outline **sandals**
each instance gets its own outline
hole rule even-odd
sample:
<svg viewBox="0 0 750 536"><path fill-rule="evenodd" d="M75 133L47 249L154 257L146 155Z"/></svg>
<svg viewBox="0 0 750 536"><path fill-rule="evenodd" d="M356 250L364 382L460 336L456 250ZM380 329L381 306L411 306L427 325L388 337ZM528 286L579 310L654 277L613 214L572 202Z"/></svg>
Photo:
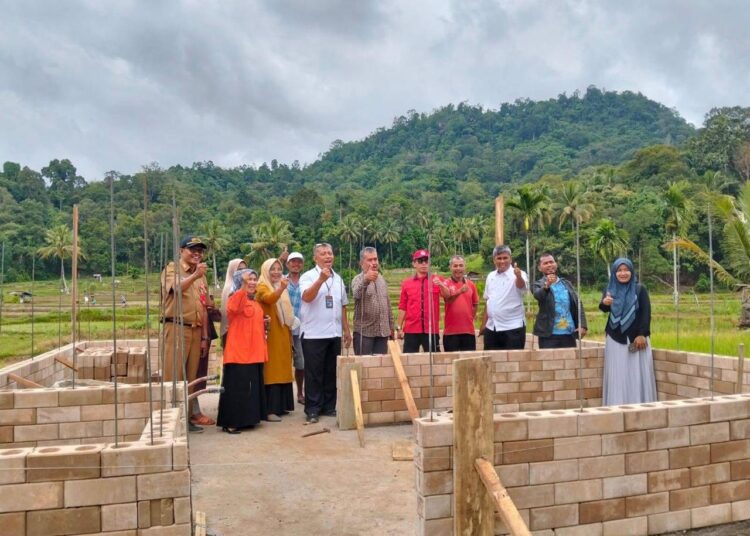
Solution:
<svg viewBox="0 0 750 536"><path fill-rule="evenodd" d="M240 434L241 432L240 430L236 428L222 427L222 431L229 434Z"/></svg>
<svg viewBox="0 0 750 536"><path fill-rule="evenodd" d="M201 413L202 414L197 414L191 417L191 422L196 425L207 426L211 426L217 424L214 420L207 416Z"/></svg>
<svg viewBox="0 0 750 536"><path fill-rule="evenodd" d="M267 419L265 419L269 422L281 422L281 420L282 420L280 416L275 414L268 414Z"/></svg>
<svg viewBox="0 0 750 536"><path fill-rule="evenodd" d="M298 403L302 405L305 405L305 399L304 395L298 395L297 400Z"/></svg>

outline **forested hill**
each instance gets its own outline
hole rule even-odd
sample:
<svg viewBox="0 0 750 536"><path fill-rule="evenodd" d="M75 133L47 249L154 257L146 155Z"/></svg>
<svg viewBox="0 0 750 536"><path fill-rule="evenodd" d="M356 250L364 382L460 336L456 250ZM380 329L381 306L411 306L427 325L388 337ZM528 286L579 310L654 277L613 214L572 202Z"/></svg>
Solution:
<svg viewBox="0 0 750 536"><path fill-rule="evenodd" d="M391 128L381 128L363 140L345 143L337 140L322 158L305 169L304 178L321 186L349 184L371 188L397 177L403 181L424 180L453 181L478 180L491 195L497 192L503 183L534 180L546 174L573 174L587 167L602 164L618 164L630 158L637 149L652 144L680 145L696 132L676 112L639 94L628 92L605 92L591 86L582 97L577 94L544 101L519 100L512 104L503 104L498 111L464 104L446 106L428 114L411 111L395 119Z"/></svg>

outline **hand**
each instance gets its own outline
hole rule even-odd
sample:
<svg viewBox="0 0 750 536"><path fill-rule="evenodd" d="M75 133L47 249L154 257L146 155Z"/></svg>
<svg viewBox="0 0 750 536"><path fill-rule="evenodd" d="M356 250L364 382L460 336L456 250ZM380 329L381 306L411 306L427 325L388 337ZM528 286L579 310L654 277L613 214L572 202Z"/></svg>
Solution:
<svg viewBox="0 0 750 536"><path fill-rule="evenodd" d="M646 348L647 344L646 338L643 336L637 336L634 340L633 342L637 350L643 350Z"/></svg>
<svg viewBox="0 0 750 536"><path fill-rule="evenodd" d="M281 253L278 258L281 262L283 264L285 264L287 259L289 255L288 246L285 244Z"/></svg>
<svg viewBox="0 0 750 536"><path fill-rule="evenodd" d="M288 287L289 281L287 277L282 276L279 282L279 285L282 291L286 289Z"/></svg>
<svg viewBox="0 0 750 536"><path fill-rule="evenodd" d="M394 340L396 339L395 333L392 329L390 332L389 339Z"/></svg>
<svg viewBox="0 0 750 536"><path fill-rule="evenodd" d="M376 281L378 277L379 273L377 270L369 270L365 273L364 277L367 281L372 282Z"/></svg>
<svg viewBox="0 0 750 536"><path fill-rule="evenodd" d="M587 333L587 328L577 328L576 330L579 334L580 338L584 338Z"/></svg>
<svg viewBox="0 0 750 536"><path fill-rule="evenodd" d="M545 288L550 288L558 279L556 274L548 274L546 277Z"/></svg>
<svg viewBox="0 0 750 536"><path fill-rule="evenodd" d="M321 282L324 282L331 277L331 270L328 268L324 268L320 270L319 280L321 280Z"/></svg>
<svg viewBox="0 0 750 536"><path fill-rule="evenodd" d="M612 295L608 292L607 292L605 297L602 299L602 303L607 306L611 306L612 302L613 304L613 299Z"/></svg>
<svg viewBox="0 0 750 536"><path fill-rule="evenodd" d="M518 265L517 261L516 263L515 261L513 264L514 275L515 273L516 278L522 278L522 271Z"/></svg>
<svg viewBox="0 0 750 536"><path fill-rule="evenodd" d="M349 348L351 346L352 342L352 336L347 330L344 334L344 344L345 348Z"/></svg>
<svg viewBox="0 0 750 536"><path fill-rule="evenodd" d="M482 326L479 331L478 334L479 336L483 336L485 332L486 328L486 326Z"/></svg>
<svg viewBox="0 0 750 536"><path fill-rule="evenodd" d="M203 277L206 274L208 267L206 263L198 263L195 273L197 278Z"/></svg>
<svg viewBox="0 0 750 536"><path fill-rule="evenodd" d="M398 339L402 339L404 338L404 334L403 329L399 329L397 332L397 337Z"/></svg>
<svg viewBox="0 0 750 536"><path fill-rule="evenodd" d="M467 284L465 282L461 288L460 287L460 292L463 293L468 292L469 290L469 288Z"/></svg>
<svg viewBox="0 0 750 536"><path fill-rule="evenodd" d="M435 285L439 286L444 287L445 285L441 279L439 277L435 276L434 276L432 280L432 283Z"/></svg>

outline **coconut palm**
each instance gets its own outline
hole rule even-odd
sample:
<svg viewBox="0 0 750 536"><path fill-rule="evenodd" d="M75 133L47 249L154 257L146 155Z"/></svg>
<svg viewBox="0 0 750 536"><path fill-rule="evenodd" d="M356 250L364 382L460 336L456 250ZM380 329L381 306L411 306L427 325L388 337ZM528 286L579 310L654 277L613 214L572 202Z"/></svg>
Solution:
<svg viewBox="0 0 750 536"><path fill-rule="evenodd" d="M211 219L206 225L203 239L212 257L214 285L216 288L220 288L218 280L216 257L216 253L226 248L229 243L229 238L223 225L217 219Z"/></svg>
<svg viewBox="0 0 750 536"><path fill-rule="evenodd" d="M516 210L519 214L525 235L526 263L527 274L531 277L530 251L530 238L533 224L536 222L542 228L548 219L549 213L549 209L548 205L549 197L544 189L535 189L527 185L520 187L516 197L512 198L506 202L507 206Z"/></svg>
<svg viewBox="0 0 750 536"><path fill-rule="evenodd" d="M255 260L262 261L273 256L291 242L293 238L290 222L276 216L271 216L268 221L255 226L253 229L253 234L254 240L250 244L251 251L248 257Z"/></svg>
<svg viewBox="0 0 750 536"><path fill-rule="evenodd" d="M611 274L611 270L610 266L614 257L622 255L627 251L628 245L628 235L626 231L620 228L611 220L604 217L592 231L590 238L589 245L592 251L602 259L606 265L608 278Z"/></svg>
<svg viewBox="0 0 750 536"><path fill-rule="evenodd" d="M396 220L392 218L388 218L383 221L383 226L381 230L381 240L389 246L389 260L392 265L393 262L392 245L400 240L401 234L401 230L400 226Z"/></svg>
<svg viewBox="0 0 750 536"><path fill-rule="evenodd" d="M49 258L51 257L60 259L60 267L61 281L65 292L67 293L68 289L65 277L64 260L72 257L73 251L73 232L65 225L59 225L48 229L45 233L45 241L47 245L40 248L37 251L42 258ZM78 255L79 259L85 259L86 256L79 244L78 249Z"/></svg>
<svg viewBox="0 0 750 536"><path fill-rule="evenodd" d="M669 183L663 199L664 207L664 213L666 221L665 225L667 232L671 234L672 238L673 268L673 298L675 307L678 307L679 297L679 281L678 258L678 249L675 243L678 235L683 236L692 222L694 206L686 191L689 185L686 181L680 181Z"/></svg>
<svg viewBox="0 0 750 536"><path fill-rule="evenodd" d="M359 241L361 226L359 220L356 214L348 214L342 218L337 227L337 233L341 240L349 244L349 254L348 267L351 271L352 261L353 243Z"/></svg>

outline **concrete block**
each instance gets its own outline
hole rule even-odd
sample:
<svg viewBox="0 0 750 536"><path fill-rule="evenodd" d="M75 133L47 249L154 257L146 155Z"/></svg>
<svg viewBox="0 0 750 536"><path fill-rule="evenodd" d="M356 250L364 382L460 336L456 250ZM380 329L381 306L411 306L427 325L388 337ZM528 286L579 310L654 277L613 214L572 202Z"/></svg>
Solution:
<svg viewBox="0 0 750 536"><path fill-rule="evenodd" d="M725 461L729 461L750 458L750 439L744 439L742 440L729 441L722 443L715 443L710 445L710 463L715 463Z"/></svg>
<svg viewBox="0 0 750 536"><path fill-rule="evenodd" d="M415 449L415 464L425 472L451 469L452 465L452 460L451 447L422 448L417 446Z"/></svg>
<svg viewBox="0 0 750 536"><path fill-rule="evenodd" d="M33 449L25 448L27 449L6 449L0 450L0 485L23 483L26 481L25 465L26 467L26 457Z"/></svg>
<svg viewBox="0 0 750 536"><path fill-rule="evenodd" d="M434 496L418 497L417 506L417 512L419 517L425 519L436 519L450 517L453 515L452 510L453 495L434 495Z"/></svg>
<svg viewBox="0 0 750 536"><path fill-rule="evenodd" d="M730 502L738 500L745 500L750 499L750 480L740 480L715 484L711 485L711 503L714 504Z"/></svg>
<svg viewBox="0 0 750 536"><path fill-rule="evenodd" d="M550 506L555 504L554 486L550 484L545 485L516 487L508 489L508 492L513 501L519 509L542 507L543 506Z"/></svg>
<svg viewBox="0 0 750 536"><path fill-rule="evenodd" d="M626 497L626 517L636 517L669 511L669 492L662 492L643 495Z"/></svg>
<svg viewBox="0 0 750 536"><path fill-rule="evenodd" d="M541 508L535 508L530 511L530 530L535 531L543 529L564 527L578 524L578 505L571 504L569 505L560 505Z"/></svg>
<svg viewBox="0 0 750 536"><path fill-rule="evenodd" d="M26 516L26 512L13 512L15 513L0 514L0 527L2 527L4 536L26 536L26 531L25 522Z"/></svg>
<svg viewBox="0 0 750 536"><path fill-rule="evenodd" d="M733 479L731 475L731 465L727 462L694 467L690 468L691 480L691 485L694 487L725 482Z"/></svg>
<svg viewBox="0 0 750 536"><path fill-rule="evenodd" d="M191 536L191 524L183 524L181 525L174 525L163 527L157 526L146 529L142 529L138 531L139 536Z"/></svg>
<svg viewBox="0 0 750 536"><path fill-rule="evenodd" d="M588 436L578 437L554 438L554 460L601 456L602 452L602 436L596 435L590 435Z"/></svg>
<svg viewBox="0 0 750 536"><path fill-rule="evenodd" d="M602 522L602 536L626 536L647 534L648 527L647 518L646 516L608 521Z"/></svg>
<svg viewBox="0 0 750 536"><path fill-rule="evenodd" d="M709 403L705 402L699 402L693 403L685 402L681 402L679 406L669 407L668 412L668 421L670 427L684 426L698 424L707 423L711 421Z"/></svg>
<svg viewBox="0 0 750 536"><path fill-rule="evenodd" d="M615 499L601 500L582 503L579 506L579 523L586 524L622 518L625 517L625 498L617 498Z"/></svg>
<svg viewBox="0 0 750 536"><path fill-rule="evenodd" d="M140 436L146 423L146 418L136 418L130 419L124 418L122 412L119 417L118 421L112 420L106 420L102 422L103 426L103 432L105 436L115 436L115 425L117 422L117 435L121 437L127 435L135 435Z"/></svg>
<svg viewBox="0 0 750 536"><path fill-rule="evenodd" d="M181 497L190 495L190 470L184 470L167 473L141 474L137 476L138 482L138 500L149 500L165 498ZM440 474L440 472L428 473L426 475Z"/></svg>
<svg viewBox="0 0 750 536"><path fill-rule="evenodd" d="M189 466L189 452L187 440L186 438L177 438L173 440L173 451L172 455L173 459L173 471L181 471L187 469Z"/></svg>
<svg viewBox="0 0 750 536"><path fill-rule="evenodd" d="M85 479L100 478L100 457L101 445L83 445L81 446L65 446L37 448L27 456L27 481L32 482Z"/></svg>
<svg viewBox="0 0 750 536"><path fill-rule="evenodd" d="M58 394L60 407L68 406L97 405L102 403L102 394L104 389L103 387L83 386L72 389L68 389L60 390Z"/></svg>
<svg viewBox="0 0 750 536"><path fill-rule="evenodd" d="M418 523L417 532L419 536L453 536L453 518L442 518L440 519L428 519L430 520L420 519Z"/></svg>
<svg viewBox="0 0 750 536"><path fill-rule="evenodd" d="M691 509L691 527L695 529L706 526L728 523L731 521L731 504L725 503L695 508Z"/></svg>
<svg viewBox="0 0 750 536"><path fill-rule="evenodd" d="M0 410L0 422L4 425L29 425L36 424L36 409L32 408L27 408L25 409L8 409Z"/></svg>
<svg viewBox="0 0 750 536"><path fill-rule="evenodd" d="M648 535L659 534L691 529L691 515L689 510L674 512L669 512L654 514L648 516Z"/></svg>
<svg viewBox="0 0 750 536"><path fill-rule="evenodd" d="M624 433L606 435L602 436L602 455L608 455L637 452L641 452L647 450L646 431L633 431Z"/></svg>
<svg viewBox="0 0 750 536"><path fill-rule="evenodd" d="M138 529L137 503L124 503L122 504L117 504L101 506L101 530L104 532L133 529Z"/></svg>
<svg viewBox="0 0 750 536"><path fill-rule="evenodd" d="M437 416L432 422L427 418L421 418L416 420L414 424L416 429L416 443L423 447L428 447L451 446L453 443L453 429L452 420L446 417Z"/></svg>
<svg viewBox="0 0 750 536"><path fill-rule="evenodd" d="M678 489L687 488L691 487L690 469L686 468L652 472L647 474L648 484L648 493L654 493Z"/></svg>
<svg viewBox="0 0 750 536"><path fill-rule="evenodd" d="M648 489L647 482L647 474L638 474L634 475L629 475L614 477L602 478L603 488L603 494L602 498L606 499L611 498L641 495L646 494Z"/></svg>
<svg viewBox="0 0 750 536"><path fill-rule="evenodd" d="M564 527L554 530L554 536L602 536L602 524L599 523L592 524L580 525L569 527Z"/></svg>
<svg viewBox="0 0 750 536"><path fill-rule="evenodd" d="M657 404L640 404L636 410L623 410L626 431L644 430L658 428L666 428L668 420L667 407L661 407Z"/></svg>
<svg viewBox="0 0 750 536"><path fill-rule="evenodd" d="M742 500L742 501L731 502L732 522L741 521L745 520L750 519L750 500Z"/></svg>
<svg viewBox="0 0 750 536"><path fill-rule="evenodd" d="M616 455L582 458L577 461L579 465L579 478L584 479L590 479L625 475L625 454Z"/></svg>
<svg viewBox="0 0 750 536"><path fill-rule="evenodd" d="M667 450L658 450L656 451L648 451L640 453L626 454L625 457L627 474L642 473L665 470L669 468L669 456Z"/></svg>
<svg viewBox="0 0 750 536"><path fill-rule="evenodd" d="M192 519L192 515L190 499L189 497L180 497L174 499L174 522L177 524L190 523Z"/></svg>
<svg viewBox="0 0 750 536"><path fill-rule="evenodd" d="M669 451L670 459L670 468L674 469L679 468L711 464L711 447L708 445L699 445L697 446L676 448ZM720 462L725 460L716 460Z"/></svg>
<svg viewBox="0 0 750 536"><path fill-rule="evenodd" d="M554 459L554 442L559 439L540 439L534 440L507 442L503 443L503 464L511 464L532 462L548 461Z"/></svg>
<svg viewBox="0 0 750 536"><path fill-rule="evenodd" d="M0 445L2 444L13 443L14 441L13 426L0 426Z"/></svg>
<svg viewBox="0 0 750 536"><path fill-rule="evenodd" d="M81 406L81 421L101 421L114 419L115 415L115 408L113 404L108 404L97 404ZM123 416L122 412L119 412L119 417Z"/></svg>
<svg viewBox="0 0 750 536"><path fill-rule="evenodd" d="M59 437L59 431L58 424L45 424L41 425L36 425L16 426L14 429L14 442L31 442L58 439Z"/></svg>
<svg viewBox="0 0 750 536"><path fill-rule="evenodd" d="M433 472L427 473L416 472L416 488L418 493L425 496L432 495L448 494L453 492L453 475L452 471L437 471Z"/></svg>
<svg viewBox="0 0 750 536"><path fill-rule="evenodd" d="M4 391L0 393L0 410L13 409L14 405L14 398L13 391Z"/></svg>
<svg viewBox="0 0 750 536"><path fill-rule="evenodd" d="M541 414L541 416L534 416L533 413L529 413L528 426L528 435L529 439L549 438L559 437L576 436L578 428L577 415L573 413L569 414L560 410L559 412L546 412Z"/></svg>
<svg viewBox="0 0 750 536"><path fill-rule="evenodd" d="M703 486L701 487L670 491L670 510L674 511L710 505L710 486Z"/></svg>
<svg viewBox="0 0 750 536"><path fill-rule="evenodd" d="M151 501L137 501L137 508L138 528L147 528L151 526L151 507L150 505Z"/></svg>
<svg viewBox="0 0 750 536"><path fill-rule="evenodd" d="M592 480L580 480L572 482L563 482L555 484L555 504L563 504L602 500L602 479L594 479Z"/></svg>
<svg viewBox="0 0 750 536"><path fill-rule="evenodd" d="M81 421L83 422L60 423L59 426L59 436L61 440L65 439L99 437L103 436L103 428L102 421Z"/></svg>
<svg viewBox="0 0 750 536"><path fill-rule="evenodd" d="M646 432L648 448L650 450L667 449L688 446L690 445L690 435L688 426L680 426L660 429L650 430Z"/></svg>
<svg viewBox="0 0 750 536"><path fill-rule="evenodd" d="M578 480L579 476L579 460L574 459L563 460L544 462L532 463L528 465L529 484L534 485ZM501 480L504 481L501 476Z"/></svg>
<svg viewBox="0 0 750 536"><path fill-rule="evenodd" d="M624 432L624 420L622 412L611 408L596 408L586 410L582 413L578 414L579 435L606 434Z"/></svg>
<svg viewBox="0 0 750 536"><path fill-rule="evenodd" d="M27 408L58 407L58 391L54 389L23 389L14 391L14 408L18 409Z"/></svg>
<svg viewBox="0 0 750 536"><path fill-rule="evenodd" d="M529 484L529 464L525 463L520 464L502 465L494 467L501 481L505 487L528 486Z"/></svg>
<svg viewBox="0 0 750 536"><path fill-rule="evenodd" d="M739 480L746 479L750 478L750 460L738 460L730 462L730 474L731 480Z"/></svg>
<svg viewBox="0 0 750 536"><path fill-rule="evenodd" d="M136 502L136 477L132 476L121 477L66 481L64 489L65 503L66 507L113 504L131 502Z"/></svg>
<svg viewBox="0 0 750 536"><path fill-rule="evenodd" d="M63 508L63 483L59 482L53 483L36 483L14 484L3 486L0 496L0 513L23 511L41 510Z"/></svg>
<svg viewBox="0 0 750 536"><path fill-rule="evenodd" d="M715 423L690 426L690 445L697 445L721 442L726 442L730 440L730 422L715 422Z"/></svg>
<svg viewBox="0 0 750 536"><path fill-rule="evenodd" d="M93 533L101 531L100 507L87 507L85 508L67 508L63 509L28 512L26 521L27 527L27 536L49 536Z"/></svg>
<svg viewBox="0 0 750 536"><path fill-rule="evenodd" d="M750 415L750 400L739 396L722 396L714 399L710 404L710 418L711 422L736 420L737 419L747 419Z"/></svg>
<svg viewBox="0 0 750 536"><path fill-rule="evenodd" d="M512 414L496 414L493 416L494 436L494 441L499 442L524 440L528 439L528 418L523 418L518 414L510 413Z"/></svg>

